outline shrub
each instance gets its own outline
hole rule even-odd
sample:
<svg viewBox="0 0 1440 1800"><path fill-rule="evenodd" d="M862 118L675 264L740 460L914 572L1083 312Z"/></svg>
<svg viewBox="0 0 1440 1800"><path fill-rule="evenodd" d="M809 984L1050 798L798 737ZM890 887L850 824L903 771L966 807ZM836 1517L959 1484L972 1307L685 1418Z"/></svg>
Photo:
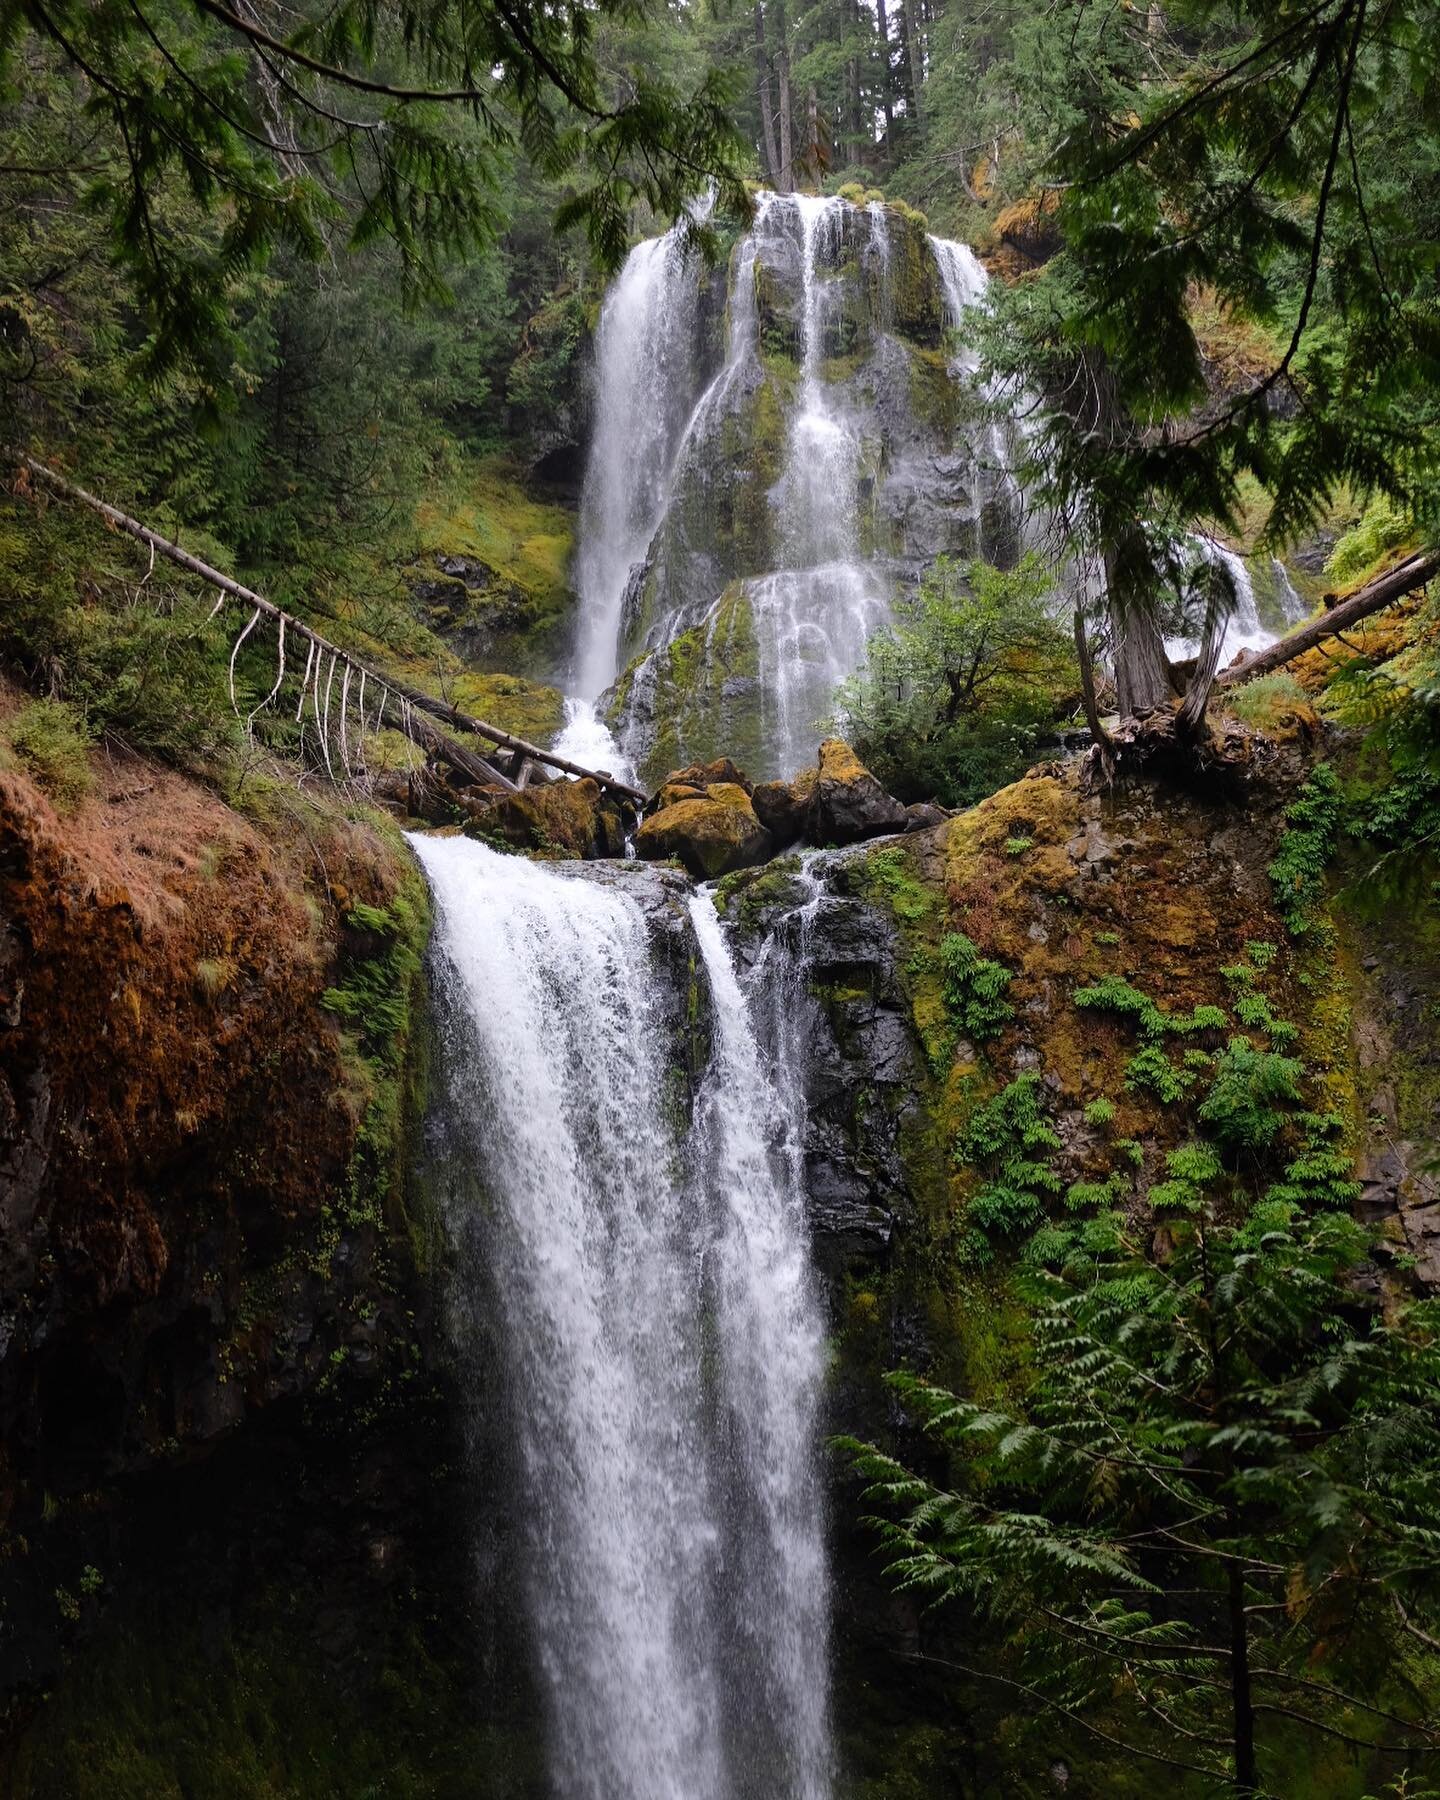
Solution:
<svg viewBox="0 0 1440 1800"><path fill-rule="evenodd" d="M22 707L10 721L6 731L12 748L61 813L72 812L92 789L93 777L89 760L90 736L76 710L62 702L47 698L33 700Z"/></svg>
<svg viewBox="0 0 1440 1800"><path fill-rule="evenodd" d="M1045 1201L1060 1192L1061 1181L1047 1154L1061 1149L1060 1140L1041 1107L1039 1076L1031 1072L1018 1078L977 1109L956 1148L956 1160L983 1169L990 1178L969 1203L969 1219L986 1233L1012 1235L1035 1224L1043 1214Z"/></svg>
<svg viewBox="0 0 1440 1800"><path fill-rule="evenodd" d="M1004 996L1012 975L1002 964L982 956L973 942L962 933L950 932L942 939L939 950L942 974L942 988L945 1005L957 1029L977 1044L996 1036L1015 1011Z"/></svg>
<svg viewBox="0 0 1440 1800"><path fill-rule="evenodd" d="M1243 722L1262 730L1278 725L1297 704L1308 704L1308 697L1298 680L1290 673L1280 672L1242 683L1226 698L1229 709Z"/></svg>
<svg viewBox="0 0 1440 1800"><path fill-rule="evenodd" d="M1215 1059L1215 1078L1197 1114L1218 1143L1230 1149L1264 1149L1272 1145L1287 1117L1282 1108L1301 1099L1302 1063L1273 1051L1257 1049L1247 1038L1235 1037Z"/></svg>
<svg viewBox="0 0 1440 1800"><path fill-rule="evenodd" d="M1196 1214L1203 1206L1205 1189L1222 1174L1221 1164L1213 1149L1206 1144L1192 1143L1180 1147L1168 1155L1166 1161L1168 1179L1152 1186L1149 1197L1153 1209Z"/></svg>
<svg viewBox="0 0 1440 1800"><path fill-rule="evenodd" d="M1277 905L1292 936L1300 936L1313 928L1313 912L1322 895L1324 874L1334 848L1341 807L1339 783L1329 764L1318 764L1294 804L1286 811L1287 828L1268 870Z"/></svg>

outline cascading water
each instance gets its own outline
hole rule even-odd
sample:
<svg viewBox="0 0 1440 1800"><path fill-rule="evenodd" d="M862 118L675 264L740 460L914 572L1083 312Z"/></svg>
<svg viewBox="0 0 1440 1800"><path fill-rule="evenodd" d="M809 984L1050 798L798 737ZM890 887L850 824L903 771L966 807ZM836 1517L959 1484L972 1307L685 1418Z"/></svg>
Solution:
<svg viewBox="0 0 1440 1800"><path fill-rule="evenodd" d="M597 381L593 430L584 485L576 573L581 612L575 683L580 698L593 701L615 676L622 603L633 568L642 561L661 516L673 451L689 410L688 400L694 381L693 333L698 284L679 227L657 239L644 241L633 250L603 304L596 340Z"/></svg>
<svg viewBox="0 0 1440 1800"><path fill-rule="evenodd" d="M858 208L839 198L760 194L750 228L732 251L722 309L717 285L672 235L634 250L601 317L596 435L587 475L578 564L582 603L581 688L589 698L620 662L628 664L606 706L631 765L652 777L694 755L737 754L753 776L791 772L811 760L838 683L860 663L866 642L936 554L973 554L981 540L981 515L1010 504L993 472L979 476L975 445L957 442L955 380L940 352L945 323L959 323L953 273L970 253L930 241L912 217L877 204Z"/></svg>
<svg viewBox="0 0 1440 1800"><path fill-rule="evenodd" d="M795 1161L769 1134L796 1102L761 1053L709 894L688 897L678 877L557 870L502 856L468 839L413 839L437 900L436 981L445 1038L442 1172L463 1267L492 1277L457 1294L458 1329L499 1309L530 1536L529 1596L538 1667L549 1702L552 1791L570 1800L825 1800L830 1791L826 1553L816 1447L823 1342ZM674 1036L687 1028L683 993L692 957L705 972L713 1045L689 1133L676 1118ZM670 962L642 892L687 946Z"/></svg>
<svg viewBox="0 0 1440 1800"><path fill-rule="evenodd" d="M848 416L821 376L838 284L822 280L819 264L838 262L850 208L847 202L797 195L790 199L800 219L801 341L799 397L791 423L786 467L771 496L781 567L750 585L750 602L759 659L762 733L774 767L792 773L810 757L837 684L861 662L868 637L889 618L889 583L860 549L862 436L855 420ZM883 296L888 238L879 236Z"/></svg>

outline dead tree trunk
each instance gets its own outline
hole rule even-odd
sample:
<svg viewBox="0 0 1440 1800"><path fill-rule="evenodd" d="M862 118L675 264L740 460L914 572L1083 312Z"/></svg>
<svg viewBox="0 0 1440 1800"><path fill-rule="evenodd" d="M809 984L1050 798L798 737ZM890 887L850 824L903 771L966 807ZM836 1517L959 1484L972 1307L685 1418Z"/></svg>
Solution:
<svg viewBox="0 0 1440 1800"><path fill-rule="evenodd" d="M580 777L587 777L643 806L647 796L607 772L590 770L503 731L366 664L260 594L238 582L25 453L16 458L31 475L58 494L91 508L117 528L218 590L222 596L238 599L261 615L283 624L286 632L310 645L335 666L348 668L398 697L405 705L395 725L419 745L479 781L508 788L511 781L482 758L413 716L417 710L504 748Z"/></svg>
<svg viewBox="0 0 1440 1800"><path fill-rule="evenodd" d="M1215 685L1224 688L1282 667L1321 642L1424 586L1440 572L1440 553L1424 552L1413 555L1372 580L1354 594L1336 604L1316 619L1302 624L1275 643L1253 654L1243 663L1221 672Z"/></svg>

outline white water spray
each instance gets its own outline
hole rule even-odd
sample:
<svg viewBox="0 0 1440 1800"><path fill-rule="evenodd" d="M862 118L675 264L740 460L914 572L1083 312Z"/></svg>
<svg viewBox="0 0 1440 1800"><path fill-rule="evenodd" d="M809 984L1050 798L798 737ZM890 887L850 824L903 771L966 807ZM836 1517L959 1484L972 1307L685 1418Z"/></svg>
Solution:
<svg viewBox="0 0 1440 1800"><path fill-rule="evenodd" d="M684 1015L668 983L674 977L632 884L643 880L657 905L680 905L661 877L559 871L500 855L468 839L412 839L436 895L436 984L445 1032L445 1173L463 1266L491 1272L485 1291L458 1294L459 1324L499 1307L520 1450L535 1655L549 1704L552 1791L569 1800L826 1800L830 1792L826 1562L816 1444L822 1353L821 1322L810 1282L803 1195L770 1126L787 1108L762 1057L709 895L689 901L689 923L711 995L713 1050L689 1135L673 1122L671 1034Z"/></svg>

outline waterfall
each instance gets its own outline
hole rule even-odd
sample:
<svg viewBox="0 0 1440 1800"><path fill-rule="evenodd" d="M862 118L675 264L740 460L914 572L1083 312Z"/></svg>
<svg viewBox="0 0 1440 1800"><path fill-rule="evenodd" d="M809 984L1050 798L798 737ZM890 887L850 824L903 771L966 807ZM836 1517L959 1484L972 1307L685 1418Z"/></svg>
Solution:
<svg viewBox="0 0 1440 1800"><path fill-rule="evenodd" d="M1199 533L1189 539L1204 562L1224 567L1234 594L1234 604L1225 622L1217 666L1223 669L1240 653L1255 651L1274 642L1275 634L1265 628L1260 619L1251 574L1243 558L1208 534ZM1203 628L1203 618L1185 621L1179 633L1167 639L1167 654L1177 660L1198 654Z"/></svg>
<svg viewBox="0 0 1440 1800"><path fill-rule="evenodd" d="M614 678L622 607L631 572L643 559L660 517L676 438L684 425L693 378L693 337L698 284L679 226L660 238L642 242L631 252L602 307L596 342L597 376L592 437L583 489L576 581L581 606L576 681L581 697L592 700Z"/></svg>
<svg viewBox="0 0 1440 1800"><path fill-rule="evenodd" d="M500 855L468 839L413 838L436 899L435 984L443 1028L441 1166L462 1272L456 1331L498 1311L518 1446L536 1663L548 1704L552 1791L566 1800L823 1800L830 1793L826 1560L816 1444L822 1363L821 1320L810 1280L803 1198L793 1161L769 1135L795 1098L761 1053L711 899L658 872L558 869ZM673 1082L694 966L709 988L712 1046L687 1133Z"/></svg>
<svg viewBox="0 0 1440 1800"><path fill-rule="evenodd" d="M962 357L941 355L943 328L960 324L964 299L983 285L983 272L965 247L929 239L915 216L877 203L857 207L839 198L763 193L723 272L707 273L674 233L634 249L604 306L598 338L595 434L587 467L576 564L581 606L578 686L588 700L619 675L600 703L639 778L653 780L685 760L737 754L752 777L792 773L811 761L833 707L835 686L861 663L867 642L936 556L1005 547L1011 499L989 425L973 430L955 402Z"/></svg>

